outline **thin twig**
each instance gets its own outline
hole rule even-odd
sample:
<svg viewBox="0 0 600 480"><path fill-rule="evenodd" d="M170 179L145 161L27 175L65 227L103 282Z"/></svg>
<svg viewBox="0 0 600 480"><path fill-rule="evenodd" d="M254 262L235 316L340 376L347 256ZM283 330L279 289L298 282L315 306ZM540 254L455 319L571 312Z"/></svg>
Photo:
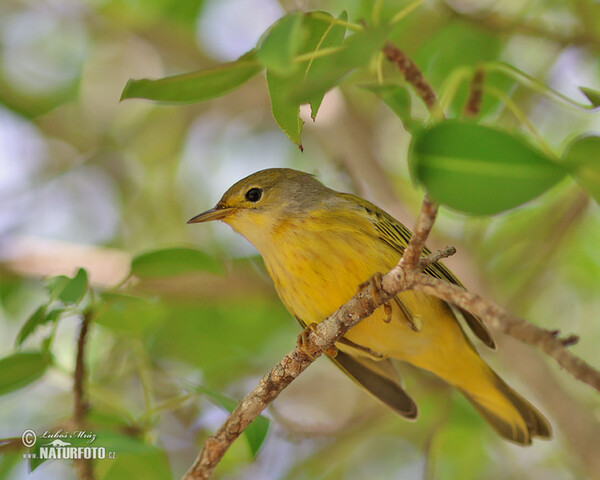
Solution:
<svg viewBox="0 0 600 480"><path fill-rule="evenodd" d="M85 370L84 357L86 336L89 328L89 319L85 315L81 324L77 345L76 362L74 376L74 384L73 388L74 394L74 412L73 419L75 423L80 424L83 420L84 415L87 408L84 398L84 385Z"/></svg>
<svg viewBox="0 0 600 480"><path fill-rule="evenodd" d="M396 65L408 83L414 88L416 93L421 97L430 111L434 109L436 102L436 95L431 86L426 80L416 64L391 42L387 41L382 51L388 60Z"/></svg>
<svg viewBox="0 0 600 480"><path fill-rule="evenodd" d="M481 107L483 95L483 88L485 77L485 72L483 68L477 68L473 75L469 89L469 97L463 109L463 115L466 117L475 117L479 114Z"/></svg>
<svg viewBox="0 0 600 480"><path fill-rule="evenodd" d="M84 428L84 418L88 408L88 405L85 399L84 385L85 379L85 351L86 337L88 332L90 320L89 314L84 314L82 321L77 344L76 364L75 366L73 392L74 392L74 406L73 423L76 428L81 431L85 430ZM74 460L78 480L95 480L92 460L82 458Z"/></svg>
<svg viewBox="0 0 600 480"><path fill-rule="evenodd" d="M456 248L452 246L447 246L442 250L434 252L426 257L421 258L419 261L419 267L422 271L427 268L432 264L444 258L448 258L456 253Z"/></svg>
<svg viewBox="0 0 600 480"><path fill-rule="evenodd" d="M415 225L414 232L410 239L409 243L398 265L408 270L413 270L417 271L419 268L419 262L422 253L425 247L425 243L430 233L436 218L438 209L438 204L429 197L429 195L425 195L422 203L420 215L418 217Z"/></svg>

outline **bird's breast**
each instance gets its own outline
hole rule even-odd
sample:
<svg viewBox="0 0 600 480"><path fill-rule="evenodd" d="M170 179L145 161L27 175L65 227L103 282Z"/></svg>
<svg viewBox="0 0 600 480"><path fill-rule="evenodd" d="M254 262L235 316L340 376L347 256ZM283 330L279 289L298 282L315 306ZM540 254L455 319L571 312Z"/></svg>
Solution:
<svg viewBox="0 0 600 480"><path fill-rule="evenodd" d="M307 229L297 225L287 225L273 233L268 251L261 252L270 275L282 300L291 313L308 323L321 321L349 299L356 291L358 285L366 280L377 271L385 271L395 264L396 259L387 259L377 248L375 239L359 231L323 227Z"/></svg>

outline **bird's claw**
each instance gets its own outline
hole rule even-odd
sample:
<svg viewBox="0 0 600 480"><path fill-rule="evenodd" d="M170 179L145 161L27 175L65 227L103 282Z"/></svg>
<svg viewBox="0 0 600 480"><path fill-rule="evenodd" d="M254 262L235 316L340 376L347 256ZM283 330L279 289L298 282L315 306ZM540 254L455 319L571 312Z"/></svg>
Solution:
<svg viewBox="0 0 600 480"><path fill-rule="evenodd" d="M377 272L367 280L359 285L356 292L359 292L371 286L371 290L374 302L379 303L380 297L384 291L383 289L382 282L383 276L381 272ZM384 309L384 315L383 319L384 323L390 323L392 319L392 313L393 313L391 304L388 302L386 302L382 305Z"/></svg>
<svg viewBox="0 0 600 480"><path fill-rule="evenodd" d="M308 343L308 337L312 331L313 332L318 335L316 328L317 324L311 323L298 335L297 341L297 345L300 350L312 360L314 361L315 357L310 353L307 347ZM334 346L330 348L322 351L328 356L332 358L336 357L338 353L338 349Z"/></svg>

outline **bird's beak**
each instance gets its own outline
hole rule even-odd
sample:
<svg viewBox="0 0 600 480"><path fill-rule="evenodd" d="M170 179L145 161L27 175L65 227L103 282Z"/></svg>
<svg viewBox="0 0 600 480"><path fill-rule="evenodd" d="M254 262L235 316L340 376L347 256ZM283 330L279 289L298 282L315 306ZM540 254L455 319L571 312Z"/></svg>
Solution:
<svg viewBox="0 0 600 480"><path fill-rule="evenodd" d="M220 220L232 214L235 210L234 208L224 207L218 205L213 208L203 212L197 215L192 218L187 222L188 224L195 223L199 223L211 221L216 220Z"/></svg>

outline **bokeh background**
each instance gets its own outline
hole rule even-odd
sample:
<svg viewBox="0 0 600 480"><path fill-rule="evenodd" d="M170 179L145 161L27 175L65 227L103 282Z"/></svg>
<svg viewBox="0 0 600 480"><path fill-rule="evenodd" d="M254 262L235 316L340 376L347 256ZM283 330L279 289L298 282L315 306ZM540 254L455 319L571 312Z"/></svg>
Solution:
<svg viewBox="0 0 600 480"><path fill-rule="evenodd" d="M234 59L253 47L267 27L288 11L324 9L335 15L345 8L354 22L374 7L370 1L182 0L3 0L0 4L0 356L11 354L20 327L45 298L44 279L57 274L73 275L80 266L86 268L96 292L114 288L126 278L132 256L154 249L179 246L196 247L220 260L222 272L126 282L120 289L144 299L129 320L92 324L88 344L88 399L97 421L125 422L144 448L129 456L128 466L116 467L109 460L97 462L97 478L133 478L146 468L145 478L179 477L188 469L204 438L220 425L226 412L207 395L188 393L199 385L238 399L254 387L261 375L294 345L299 328L281 305L254 249L225 225L186 225L186 220L213 205L233 182L261 168L287 166L315 173L327 186L365 196L411 226L423 194L410 181L405 157L411 137L385 105L369 93L350 86L329 92L314 124L305 113L304 154L281 133L272 118L263 74L233 93L203 104L173 107L139 100L118 101L128 78L160 77L209 67ZM600 404L597 392L570 377L540 353L499 335L500 351L484 354L505 379L544 411L555 428L555 439L523 449L499 439L463 398L432 377L405 366L406 383L422 409L417 423L404 422L357 388L324 359L318 361L267 410L271 428L259 454L253 462L243 438L236 442L215 475L227 479L364 479L413 478L564 479L600 478ZM593 365L600 366L600 208L571 180L566 180L526 206L489 218L468 217L443 209L430 246L456 245L460 253L446 262L468 286L537 324L582 336L573 351ZM405 20L394 41L418 63L437 92L457 67L495 60L506 61L569 97L584 102L579 86L600 87L600 3L596 0L508 0L504 1L428 0ZM41 379L23 389L0 397L0 438L19 437L25 429L44 431L72 415L72 378L79 318L75 314L60 320L53 345L54 364ZM556 153L576 135L600 130L599 117L552 102L513 82L500 85L520 107ZM31 473L19 453L0 457L0 479L75 479L75 471L67 461L47 462ZM520 123L502 104L493 104L484 113L486 122L514 129ZM377 2L383 13L396 11L409 2L393 0ZM22 348L35 347L49 330L41 327ZM414 98L415 114L425 119L427 110Z"/></svg>

